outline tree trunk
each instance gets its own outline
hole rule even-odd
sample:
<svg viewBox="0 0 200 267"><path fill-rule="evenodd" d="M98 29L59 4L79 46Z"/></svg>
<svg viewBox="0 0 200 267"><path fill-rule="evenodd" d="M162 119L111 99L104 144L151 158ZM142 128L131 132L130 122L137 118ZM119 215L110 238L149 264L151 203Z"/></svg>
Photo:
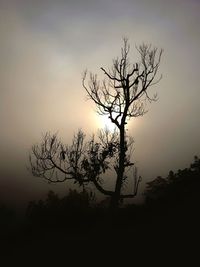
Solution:
<svg viewBox="0 0 200 267"><path fill-rule="evenodd" d="M112 210L116 210L118 208L120 199L121 189L123 181L124 172L125 168L124 166L126 150L125 152L125 129L124 124L122 124L120 130L120 142L119 159L119 163L117 173L117 178L115 188L115 190L111 199L111 208Z"/></svg>

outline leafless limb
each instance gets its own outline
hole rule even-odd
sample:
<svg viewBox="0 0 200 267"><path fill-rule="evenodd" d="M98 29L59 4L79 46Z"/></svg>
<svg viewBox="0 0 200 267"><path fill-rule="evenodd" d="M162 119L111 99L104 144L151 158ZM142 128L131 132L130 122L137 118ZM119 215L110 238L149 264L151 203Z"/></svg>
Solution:
<svg viewBox="0 0 200 267"><path fill-rule="evenodd" d="M145 100L152 101L156 101L157 97L156 95L150 96L148 92L149 87L159 82L162 77L161 75L156 81L156 76L160 63L163 50L158 51L157 47L152 49L151 45L147 45L143 44L136 48L140 55L140 62L131 65L128 58L130 47L127 39L124 39L124 45L121 51L121 58L114 59L111 70L101 69L104 72L106 79L101 82L98 79L96 74L90 73L88 84L86 85L87 72L85 70L82 81L83 85L88 95L95 103L97 105L98 113L104 115L108 115L113 123L119 128L121 124L121 120L124 113L128 117L137 117L145 114L145 108L144 104Z"/></svg>
<svg viewBox="0 0 200 267"><path fill-rule="evenodd" d="M80 130L77 134L74 135L71 145L63 145L56 134L47 133L43 136L41 144L33 145L31 151L29 158L32 174L38 177L42 177L50 183L59 183L68 180L72 180L82 186L83 184L93 183L96 188L103 194L111 196L113 192L103 188L103 182L101 176L110 166L112 159L116 157L118 148L118 137L116 132L111 134L107 129L99 131L97 139L96 141L94 135L86 142L84 133Z"/></svg>

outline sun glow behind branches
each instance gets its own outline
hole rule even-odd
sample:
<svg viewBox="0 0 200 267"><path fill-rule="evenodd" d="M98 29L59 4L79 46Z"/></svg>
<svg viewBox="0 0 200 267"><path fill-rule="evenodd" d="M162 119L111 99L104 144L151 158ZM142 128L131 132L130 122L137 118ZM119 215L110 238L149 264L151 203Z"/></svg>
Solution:
<svg viewBox="0 0 200 267"><path fill-rule="evenodd" d="M106 128L110 131L113 132L115 130L116 126L114 123L112 123L108 115L100 115L98 119L98 123L100 128Z"/></svg>

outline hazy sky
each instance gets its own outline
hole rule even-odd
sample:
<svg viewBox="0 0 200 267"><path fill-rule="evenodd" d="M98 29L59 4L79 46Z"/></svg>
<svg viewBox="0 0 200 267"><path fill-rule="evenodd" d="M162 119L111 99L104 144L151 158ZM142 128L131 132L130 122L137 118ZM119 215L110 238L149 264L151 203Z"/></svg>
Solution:
<svg viewBox="0 0 200 267"><path fill-rule="evenodd" d="M199 81L200 43L200 0L194 0L72 0L54 1L42 0L0 0L0 149L0 200L12 203L22 203L24 199L33 199L41 196L50 189L57 191L66 189L66 185L52 186L37 178L31 176L26 169L28 152L32 144L40 140L41 134L49 130L53 132L58 131L63 140L69 140L79 127L89 133L104 125L95 113L93 102L87 101L85 92L81 84L81 77L85 67L99 74L100 67L109 67L114 57L119 55L123 35L128 37L134 54L134 47L144 42L152 44L164 50L160 71L163 75L162 81L151 90L158 92L159 100L148 106L149 112L143 117L132 121L129 133L135 137L135 146L134 157L138 167L144 183L158 175L166 176L170 169L176 170L188 166L192 160L194 155L200 155L200 107L199 103L200 95Z"/></svg>

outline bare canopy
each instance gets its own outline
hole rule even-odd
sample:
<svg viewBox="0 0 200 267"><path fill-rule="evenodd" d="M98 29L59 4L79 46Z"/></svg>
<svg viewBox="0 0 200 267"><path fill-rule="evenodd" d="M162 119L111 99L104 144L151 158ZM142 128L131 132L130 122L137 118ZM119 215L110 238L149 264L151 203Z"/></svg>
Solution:
<svg viewBox="0 0 200 267"><path fill-rule="evenodd" d="M127 178L125 174L126 168L133 164L126 164L127 158L127 143L126 141L127 137L125 133L125 127L128 118L142 116L145 112L145 105L146 101L156 101L156 94L150 96L148 91L149 87L159 82L161 78L161 75L157 80L156 77L160 63L163 50L158 51L157 47L152 49L151 45L147 45L143 44L136 48L140 56L140 62L132 63L129 60L130 44L129 46L128 41L125 37L123 41L123 46L121 49L121 57L114 59L111 69L108 70L101 68L104 73L106 78L101 82L97 79L97 75L91 73L89 79L87 86L86 81L87 74L85 71L83 78L83 85L90 99L94 101L96 105L98 113L101 115L108 115L112 123L116 124L119 136L119 146L118 163L116 167L116 181L114 193L112 199L113 208L117 206L121 197L121 191L123 183ZM137 191L132 194L127 195L127 197L134 197Z"/></svg>
<svg viewBox="0 0 200 267"><path fill-rule="evenodd" d="M145 104L146 100L150 101L156 101L157 95L150 96L147 89L151 86L159 82L162 76L155 80L156 75L160 64L161 57L163 50L158 51L157 48L152 48L151 45L147 45L143 44L136 48L140 55L141 60L137 63L131 64L128 57L130 49L130 46L127 39L124 39L124 45L121 49L121 57L113 60L113 64L110 70L101 69L104 73L107 79L103 80L101 84L96 74L90 74L88 85L85 84L87 72L85 71L83 78L83 86L90 98L94 101L97 106L97 110L100 115L108 115L112 122L119 128L128 117L137 117L145 114Z"/></svg>

